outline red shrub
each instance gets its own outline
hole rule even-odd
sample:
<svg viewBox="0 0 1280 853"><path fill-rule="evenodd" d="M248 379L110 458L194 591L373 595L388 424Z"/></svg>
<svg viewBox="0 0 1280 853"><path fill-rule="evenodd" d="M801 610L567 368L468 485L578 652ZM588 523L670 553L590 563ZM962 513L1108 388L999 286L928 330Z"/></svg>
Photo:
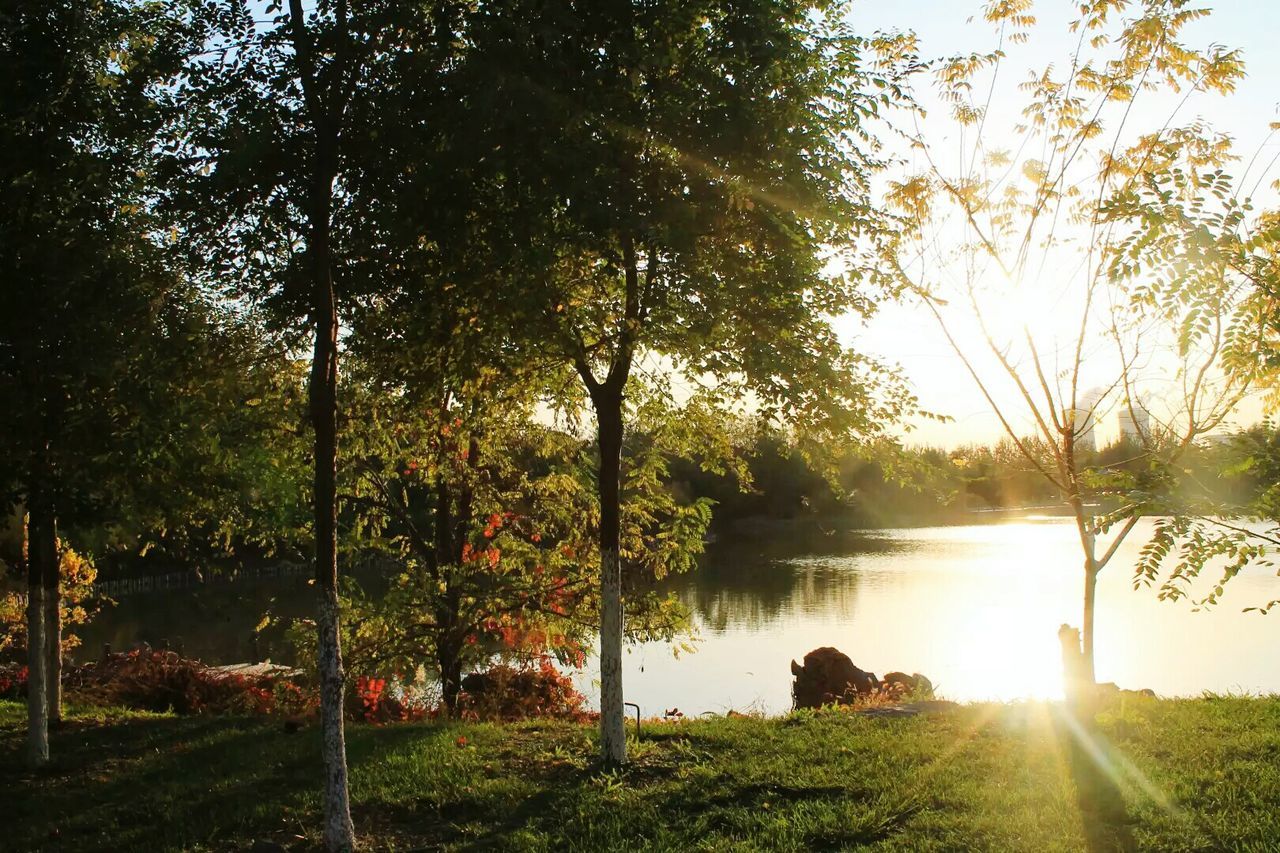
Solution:
<svg viewBox="0 0 1280 853"><path fill-rule="evenodd" d="M492 666L487 671L466 676L462 682L463 690L459 697L459 712L464 719L508 721L535 718L554 718L584 721L589 715L585 708L585 697L574 688L570 677L559 672L549 657L543 656L537 666L515 667L503 664Z"/></svg>
<svg viewBox="0 0 1280 853"><path fill-rule="evenodd" d="M0 665L0 698L11 699L21 699L25 697L28 679L28 666L19 664Z"/></svg>
<svg viewBox="0 0 1280 853"><path fill-rule="evenodd" d="M389 690L386 678L356 676L354 689L347 694L346 711L348 718L368 722L378 723L421 720L427 716L427 707L410 702L401 689Z"/></svg>

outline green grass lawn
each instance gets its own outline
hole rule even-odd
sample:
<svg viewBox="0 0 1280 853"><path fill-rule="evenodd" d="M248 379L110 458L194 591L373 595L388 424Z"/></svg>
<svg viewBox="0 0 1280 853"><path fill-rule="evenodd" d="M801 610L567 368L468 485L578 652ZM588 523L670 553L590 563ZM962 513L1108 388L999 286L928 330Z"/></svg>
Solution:
<svg viewBox="0 0 1280 853"><path fill-rule="evenodd" d="M1280 850L1280 698L1171 701L1123 697L1102 711L1094 735L1074 730L1051 705L969 705L931 716L895 720L826 712L773 719L721 719L646 725L628 770L602 774L595 765L595 730L560 724L349 726L354 821L369 849L666 850L834 850L861 847L910 850ZM279 722L256 719L189 718L79 709L54 737L52 766L35 774L22 767L23 705L0 702L1 847L18 850L230 850L268 839L292 849L311 849L317 843L318 730L285 733Z"/></svg>

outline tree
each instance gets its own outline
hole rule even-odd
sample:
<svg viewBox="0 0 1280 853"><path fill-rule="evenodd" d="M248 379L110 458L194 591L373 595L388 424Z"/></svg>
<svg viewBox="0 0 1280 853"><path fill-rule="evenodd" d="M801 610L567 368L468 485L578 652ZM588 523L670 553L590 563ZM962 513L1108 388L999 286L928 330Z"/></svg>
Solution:
<svg viewBox="0 0 1280 853"><path fill-rule="evenodd" d="M334 6L332 55L322 73L316 27L308 26L300 0L290 0L289 23L298 80L305 103L300 116L311 132L303 148L310 185L302 203L308 229L306 240L311 292L309 307L313 333L313 348L309 392L314 443L313 523L318 610L317 618L325 783L325 845L330 850L355 847L354 830L350 815L342 712L343 676L340 645L340 620L338 594L337 507L338 349L339 321L331 237L334 187L339 171L339 145L344 115L357 72L351 67L348 10L342 0Z"/></svg>
<svg viewBox="0 0 1280 853"><path fill-rule="evenodd" d="M531 421L529 398L516 402L496 395L479 406L460 405L423 411L420 399L381 394L352 403L351 412L362 421L360 430L350 435L351 493L344 501L354 516L353 547L381 552L402 567L386 596L372 601L356 593L350 621L354 659L366 675L411 672L426 662L439 673L443 702L449 714L456 712L464 665L485 662L496 647L507 654L555 653L563 660L576 660L586 636L577 614L584 601L590 601L593 569L584 537L593 507L577 469L579 440Z"/></svg>
<svg viewBox="0 0 1280 853"><path fill-rule="evenodd" d="M906 173L889 185L889 198L911 226L898 254L904 279L919 295L1017 449L1069 506L1079 534L1083 574L1082 634L1085 676L1094 679L1094 613L1097 578L1141 516L1162 506L1172 468L1202 434L1222 424L1249 388L1248 376L1219 376L1212 370L1228 345L1223 306L1203 317L1209 333L1188 338L1170 314L1142 312L1145 294L1125 287L1125 271L1133 244L1116 222L1118 200L1178 161L1209 170L1230 154L1221 141L1199 123L1176 124L1179 109L1193 94L1229 92L1244 71L1238 53L1218 47L1198 51L1181 41L1184 28L1207 13L1183 0L1081 3L1070 29L1075 48L1065 61L1034 69L1020 85L1024 98L1001 97L1006 50L1038 51L1030 1L988 4L983 17L999 34L996 50L947 58L929 66L938 89L945 134L918 103ZM1144 465L1139 475L1103 476L1093 467L1095 434L1104 415L1119 410L1137 425ZM1137 115L1167 108L1162 120L1137 126Z"/></svg>
<svg viewBox="0 0 1280 853"><path fill-rule="evenodd" d="M722 404L749 400L766 416L787 423L810 450L885 431L908 403L879 365L842 347L830 319L837 314L871 312L881 283L879 257L892 225L871 200L870 177L879 165L869 128L880 109L898 96L891 69L871 71L872 43L848 30L843 3L598 3L501 1L480 4L469 18L469 60L458 76L472 111L465 144L477 153L478 203L497 214L487 245L507 287L502 306L541 348L573 364L594 409L598 450L602 748L606 764L625 762L621 648L624 630L620 484L627 397L640 375L674 374L692 385L705 380Z"/></svg>
<svg viewBox="0 0 1280 853"><path fill-rule="evenodd" d="M164 311L165 339L153 341L131 365L132 385L143 389L125 402L133 418L112 437L121 453L146 463L130 466L108 484L117 509L109 523L91 519L76 531L78 541L104 560L103 568L130 558L129 554L197 566L212 560L299 552L306 544L310 512L306 493L311 459L306 434L306 365L260 317L212 295L205 299L188 299Z"/></svg>
<svg viewBox="0 0 1280 853"><path fill-rule="evenodd" d="M101 478L122 461L110 439L129 416L130 363L165 331L160 321L163 306L180 297L153 238L155 223L148 204L155 135L163 116L156 93L175 72L189 44L184 22L164 5L105 2L86 7L78 3L16 4L0 12L0 50L11 89L0 107L0 136L7 151L0 173L8 202L0 226L0 262L10 283L0 324L0 386L7 402L0 424L6 465L0 480L9 497L26 505L28 522L29 759L38 765L48 759L47 714L60 715L59 522L100 509Z"/></svg>
<svg viewBox="0 0 1280 853"><path fill-rule="evenodd" d="M336 531L338 300L333 281L337 247L333 245L334 188L341 171L340 147L347 109L360 69L347 3L321 3L309 17L299 2L291 2L287 14L276 14L268 29L260 30L249 7L235 3L209 22L209 49L189 66L183 94L188 112L177 139L183 166L194 171L185 194L178 194L178 209L189 213L183 224L193 248L220 241L226 249L211 256L219 263L210 273L236 273L250 296L276 293L287 323L304 311L313 340L309 392L314 461L312 498L324 768L324 843L331 850L355 848L355 837L350 815L342 711L343 678L338 604ZM280 3L267 10L280 13Z"/></svg>
<svg viewBox="0 0 1280 853"><path fill-rule="evenodd" d="M339 419L338 362L342 346L340 322L361 294L378 292L378 274L361 279L356 246L368 211L357 204L362 159L377 154L376 135L399 121L373 96L394 84L397 59L419 68L430 61L446 62L454 43L449 3L349 5L345 0L326 0L307 10L299 0L291 0L285 12L279 2L267 5L268 21L257 21L252 3L235 3L209 10L206 48L175 95L187 109L175 143L175 163L185 188L173 196L174 208L183 214L180 236L195 258L205 258L204 275L267 311L294 342L311 337L310 414L314 437L313 528L316 552L317 620L325 769L325 845L330 849L349 849L356 843L350 816L342 716L343 671L339 638L337 496Z"/></svg>

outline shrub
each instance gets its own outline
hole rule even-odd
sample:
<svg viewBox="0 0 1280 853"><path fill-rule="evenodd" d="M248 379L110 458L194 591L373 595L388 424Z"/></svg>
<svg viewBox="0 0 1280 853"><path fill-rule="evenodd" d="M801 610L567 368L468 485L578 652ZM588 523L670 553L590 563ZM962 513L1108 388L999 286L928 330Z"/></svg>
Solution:
<svg viewBox="0 0 1280 853"><path fill-rule="evenodd" d="M510 721L534 718L552 718L582 721L591 716L585 708L586 698L574 688L570 677L558 671L549 657L543 656L537 664L518 667L505 664L494 665L484 672L470 674L463 679L459 703L459 714L465 719L496 721Z"/></svg>
<svg viewBox="0 0 1280 853"><path fill-rule="evenodd" d="M348 718L368 722L378 723L412 721L418 721L434 714L427 703L423 701L397 677L389 681L385 678L357 676L354 683L354 689L348 692L346 699L346 711Z"/></svg>
<svg viewBox="0 0 1280 853"><path fill-rule="evenodd" d="M20 699L25 697L28 679L28 666L20 664L0 664L0 698L9 699Z"/></svg>

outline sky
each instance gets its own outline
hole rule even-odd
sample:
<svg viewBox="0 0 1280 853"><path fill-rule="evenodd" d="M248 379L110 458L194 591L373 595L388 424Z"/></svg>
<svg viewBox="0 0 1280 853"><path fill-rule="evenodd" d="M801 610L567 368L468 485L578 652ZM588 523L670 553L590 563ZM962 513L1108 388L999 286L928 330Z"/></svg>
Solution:
<svg viewBox="0 0 1280 853"><path fill-rule="evenodd" d="M969 442L991 442L1003 434L998 420L929 314L919 304L885 305L865 328L850 320L841 326L849 344L901 365L924 409L950 417L949 424L918 420L907 442L951 448ZM1178 110L1179 123L1199 117L1232 137L1245 162L1258 151L1260 164L1280 154L1280 136L1269 138L1268 124L1279 119L1280 51L1275 51L1275 38L1280 32L1280 0L1223 0L1198 4L1213 12L1184 31L1183 40L1196 48L1216 44L1242 50L1248 75L1233 95L1196 97ZM923 57L991 49L994 43L992 27L981 19L981 0L863 0L854 5L853 18L863 32L875 30L912 30L918 34ZM1021 103L1014 85L1032 69L1055 59L1059 68L1066 64L1075 41L1066 28L1075 5L1071 0L1040 0L1033 10L1039 21L1031 43L1009 48L990 112L1010 126ZM1059 321L1058 330L1042 325L1037 337L1069 339L1062 322L1078 323L1078 313L1070 310L1071 284L1067 277L1054 283L1051 270L1036 291L1026 287L1018 304L999 303L1006 320L1017 322L1019 310L1034 313L1042 324ZM1145 131L1152 120L1162 123L1170 107L1156 102L1149 117L1138 114L1132 124ZM1030 432L1030 417L1009 397L997 397L1014 412L1015 429ZM1248 423L1259 416L1260 406L1255 400L1242 408L1236 424ZM1098 427L1103 442L1116 430L1114 411ZM960 344L967 350L979 343L975 335L961 331ZM1110 373L1104 364L1105 356L1098 356L1098 375ZM953 132L939 121L937 133ZM1017 148L1013 139L1004 147ZM1060 257L1048 265L1061 265Z"/></svg>

